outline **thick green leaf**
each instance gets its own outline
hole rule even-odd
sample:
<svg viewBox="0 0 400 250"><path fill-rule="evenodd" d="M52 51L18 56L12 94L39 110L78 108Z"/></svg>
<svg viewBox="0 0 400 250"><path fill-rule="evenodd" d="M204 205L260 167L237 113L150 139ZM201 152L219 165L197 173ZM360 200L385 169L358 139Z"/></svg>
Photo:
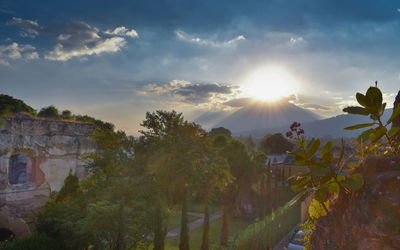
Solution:
<svg viewBox="0 0 400 250"><path fill-rule="evenodd" d="M369 129L361 133L361 135L357 138L360 140L364 141L364 142L369 140L370 136L369 138L370 134L371 134L375 132L375 129L371 128L372 129Z"/></svg>
<svg viewBox="0 0 400 250"><path fill-rule="evenodd" d="M320 139L317 139L313 141L310 147L307 152L307 155L311 158L313 157L318 150L320 146Z"/></svg>
<svg viewBox="0 0 400 250"><path fill-rule="evenodd" d="M390 123L396 118L400 115L400 105L397 105L394 109L392 114L387 123L388 124Z"/></svg>
<svg viewBox="0 0 400 250"><path fill-rule="evenodd" d="M363 186L364 182L363 178L361 174L355 174L349 177L345 178L345 180L341 182L341 184L342 186L356 191L357 190L358 190Z"/></svg>
<svg viewBox="0 0 400 250"><path fill-rule="evenodd" d="M306 186L310 183L311 179L310 177L304 177L300 178L293 183L291 187L293 191L297 192L302 190L305 189Z"/></svg>
<svg viewBox="0 0 400 250"><path fill-rule="evenodd" d="M322 216L324 216L327 214L322 204L318 200L314 199L312 199L309 208L309 214L311 218L315 220ZM328 210L329 208L329 200L325 202L323 202L323 203Z"/></svg>
<svg viewBox="0 0 400 250"><path fill-rule="evenodd" d="M374 133L371 133L369 137L370 137L370 141L374 143L375 142L377 141L384 136L387 131L386 127L385 126L381 126L376 129Z"/></svg>
<svg viewBox="0 0 400 250"><path fill-rule="evenodd" d="M340 190L340 189L339 185L335 182L331 182L328 187L328 189L330 193L334 193L339 194Z"/></svg>
<svg viewBox="0 0 400 250"><path fill-rule="evenodd" d="M347 130L352 130L359 129L372 126L376 123L366 123L365 124L361 124L350 126L343 129Z"/></svg>
<svg viewBox="0 0 400 250"><path fill-rule="evenodd" d="M366 107L369 112L373 114L377 114L382 108L382 101L383 99L382 94L379 88L375 87L371 87L367 90L366 95L367 99L371 100L370 101L370 102Z"/></svg>
<svg viewBox="0 0 400 250"><path fill-rule="evenodd" d="M391 137L392 137L399 133L400 131L400 127L392 127L388 132L388 136Z"/></svg>
<svg viewBox="0 0 400 250"><path fill-rule="evenodd" d="M332 141L328 141L322 148L321 152L321 156L324 162L326 163L330 163L333 159L333 155L330 151L334 144Z"/></svg>
<svg viewBox="0 0 400 250"><path fill-rule="evenodd" d="M369 115L369 113L365 108L356 106L350 106L345 108L344 107L343 112L346 112L350 114L355 114L367 116Z"/></svg>
<svg viewBox="0 0 400 250"><path fill-rule="evenodd" d="M361 106L365 107L369 104L368 101L367 97L364 95L360 93L356 93L356 98L358 102Z"/></svg>

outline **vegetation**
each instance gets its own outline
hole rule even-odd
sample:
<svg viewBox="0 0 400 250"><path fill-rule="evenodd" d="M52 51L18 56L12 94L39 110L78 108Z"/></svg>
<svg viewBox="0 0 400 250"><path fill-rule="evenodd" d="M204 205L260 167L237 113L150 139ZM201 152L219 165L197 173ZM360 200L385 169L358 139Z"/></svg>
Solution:
<svg viewBox="0 0 400 250"><path fill-rule="evenodd" d="M9 113L13 113L26 112L33 116L37 115L34 109L23 102L23 101L4 94L0 94L0 114L4 115Z"/></svg>
<svg viewBox="0 0 400 250"><path fill-rule="evenodd" d="M209 131L209 136L213 138L214 137L218 135L224 135L229 139L233 138L232 137L231 132L230 130L223 127L219 127L217 128L212 128L210 132Z"/></svg>
<svg viewBox="0 0 400 250"><path fill-rule="evenodd" d="M129 137L122 131L114 131L113 125L88 116L73 116L70 111L64 111L60 114L56 108L51 106L41 110L39 116L76 120L96 124L93 139L97 141L99 148L97 152L85 154L81 160L85 162L88 178L80 181L71 170L64 182L64 186L38 214L35 233L28 237L0 246L4 249L135 249L153 249L158 250L176 248L186 250L195 247L203 250L231 248L244 249L267 249L272 247L298 223L300 214L298 201L305 197L313 197L309 209L310 218L304 225L304 229L309 232L308 241L317 220L329 212L333 199L342 193L351 194L363 187L363 177L353 171L359 167L366 156L372 154L387 155L399 153L399 141L394 139L400 133L400 128L395 126L389 129L389 125L400 115L400 105L396 106L390 120L385 124L380 120L386 106L382 101L382 94L377 87L370 87L365 95L357 93L357 99L362 107L349 107L344 110L350 113L370 116L373 122L352 126L345 129L373 128L363 132L360 149L349 157L357 157L358 163L349 163L346 158L345 145L343 141L338 155L334 154L334 143L328 140L322 147L320 139L307 139L299 123L294 122L286 134L287 140L280 134L266 136L260 143L260 151L255 151L252 146L230 136L230 131L224 128L217 128L208 133L197 124L186 121L181 113L162 111L148 112L142 124L143 129L138 138ZM297 165L306 166L308 170L290 180L292 189L296 194L286 188L286 180L280 175L273 180L270 162L265 154L276 154L292 150L295 143L297 149L290 154L295 157ZM189 230L190 221L203 217L202 228ZM180 236L167 238L167 232L179 226ZM212 211L218 211L222 216L214 221L210 219ZM195 210L202 213L201 217L188 215Z"/></svg>
<svg viewBox="0 0 400 250"><path fill-rule="evenodd" d="M294 145L285 138L284 138L282 134L278 133L270 135L266 135L260 142L259 146L259 150L260 150L267 154L282 154L293 149Z"/></svg>

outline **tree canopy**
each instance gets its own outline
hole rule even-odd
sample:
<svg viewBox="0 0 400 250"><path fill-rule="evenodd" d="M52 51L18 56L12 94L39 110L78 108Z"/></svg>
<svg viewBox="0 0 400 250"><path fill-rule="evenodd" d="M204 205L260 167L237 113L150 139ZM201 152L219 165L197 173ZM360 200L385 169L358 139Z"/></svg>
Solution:
<svg viewBox="0 0 400 250"><path fill-rule="evenodd" d="M293 149L294 145L290 142L280 133L279 133L274 134L270 135L272 134L267 135L261 140L259 145L259 149L267 154L282 154Z"/></svg>
<svg viewBox="0 0 400 250"><path fill-rule="evenodd" d="M229 140L232 136L231 135L231 131L228 129L223 127L219 127L217 128L212 128L210 132L209 131L209 136L212 137L214 137L221 134L226 136Z"/></svg>
<svg viewBox="0 0 400 250"><path fill-rule="evenodd" d="M14 98L11 96L3 94L0 94L0 114L13 113L26 112L34 116L36 115L36 113L34 109L30 106L26 104L21 100Z"/></svg>

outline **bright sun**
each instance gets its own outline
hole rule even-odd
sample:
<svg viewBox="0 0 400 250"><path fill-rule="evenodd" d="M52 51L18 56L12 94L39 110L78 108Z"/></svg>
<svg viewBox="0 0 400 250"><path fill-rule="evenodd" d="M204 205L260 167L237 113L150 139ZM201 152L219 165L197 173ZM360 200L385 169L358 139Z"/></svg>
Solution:
<svg viewBox="0 0 400 250"><path fill-rule="evenodd" d="M263 67L265 68L260 68L252 72L245 78L244 83L244 94L254 99L262 101L272 102L291 95L296 93L296 81L293 77L288 71L283 68L277 67Z"/></svg>

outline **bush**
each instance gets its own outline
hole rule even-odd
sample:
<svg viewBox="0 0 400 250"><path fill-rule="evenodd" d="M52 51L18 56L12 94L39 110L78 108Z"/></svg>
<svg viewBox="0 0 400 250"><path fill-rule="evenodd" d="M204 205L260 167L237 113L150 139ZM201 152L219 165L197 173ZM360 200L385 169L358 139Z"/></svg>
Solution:
<svg viewBox="0 0 400 250"><path fill-rule="evenodd" d="M61 246L54 240L44 235L40 234L33 234L26 237L19 239L15 241L4 244L0 246L0 250L47 250L62 249L62 246Z"/></svg>

